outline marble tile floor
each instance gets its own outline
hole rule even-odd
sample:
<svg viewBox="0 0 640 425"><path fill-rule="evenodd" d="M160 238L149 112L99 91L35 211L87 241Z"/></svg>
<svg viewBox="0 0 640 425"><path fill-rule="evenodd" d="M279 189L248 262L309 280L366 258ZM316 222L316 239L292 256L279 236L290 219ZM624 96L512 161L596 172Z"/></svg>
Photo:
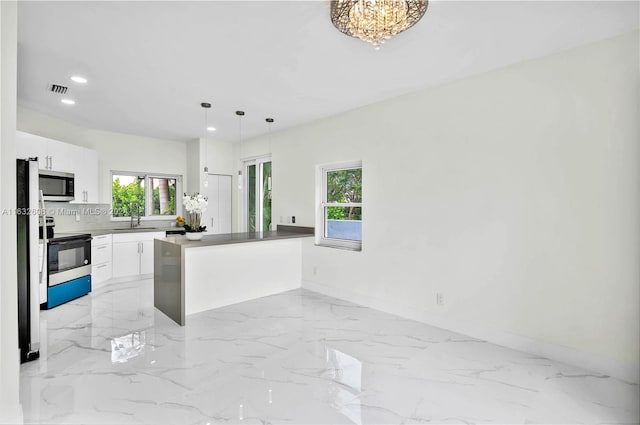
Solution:
<svg viewBox="0 0 640 425"><path fill-rule="evenodd" d="M41 359L21 366L21 399L26 423L75 424L368 424L541 423L630 424L639 422L639 386L520 352L301 289L189 316L187 326L181 328L153 307L153 287L151 279L110 285L42 315L43 341Z"/></svg>

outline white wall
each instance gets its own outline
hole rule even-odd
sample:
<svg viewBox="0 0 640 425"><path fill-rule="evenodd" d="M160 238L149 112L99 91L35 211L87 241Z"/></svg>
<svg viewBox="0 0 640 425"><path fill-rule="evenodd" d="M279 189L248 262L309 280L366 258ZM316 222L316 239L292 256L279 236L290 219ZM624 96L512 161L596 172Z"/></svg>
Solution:
<svg viewBox="0 0 640 425"><path fill-rule="evenodd" d="M16 217L12 214L1 216L0 223L0 423L22 423L22 414L19 402L19 362L18 339L17 296ZM0 188L1 209L16 209L16 181L15 140L17 83L17 2L1 1L0 6L0 122Z"/></svg>
<svg viewBox="0 0 640 425"><path fill-rule="evenodd" d="M187 188L187 144L183 142L151 138L99 130L84 128L56 118L25 108L19 107L17 126L19 130L49 138L90 148L97 150L99 155L99 178L100 202L110 204L111 186L111 170L124 171L156 172L171 174L178 174L183 176L183 188Z"/></svg>
<svg viewBox="0 0 640 425"><path fill-rule="evenodd" d="M201 177L200 162L200 139L187 141L187 177L188 185L183 186L186 193L200 192L200 181Z"/></svg>
<svg viewBox="0 0 640 425"><path fill-rule="evenodd" d="M640 230L639 181L639 116L638 32L389 100L272 135L274 218L295 215L299 225L314 226L315 165L325 162L363 160L363 249L361 253L318 247L308 242L303 249L303 286L385 310L634 381L638 381L639 335ZM243 143L242 157L265 153L266 137ZM436 306L436 292L444 293L445 306Z"/></svg>
<svg viewBox="0 0 640 425"><path fill-rule="evenodd" d="M190 184L187 191L191 193L204 191L201 185L204 179L204 167L207 166L210 174L216 174L229 175L233 174L233 164L234 154L233 145L229 142L220 141L212 138L201 138L187 142L187 154L188 172Z"/></svg>

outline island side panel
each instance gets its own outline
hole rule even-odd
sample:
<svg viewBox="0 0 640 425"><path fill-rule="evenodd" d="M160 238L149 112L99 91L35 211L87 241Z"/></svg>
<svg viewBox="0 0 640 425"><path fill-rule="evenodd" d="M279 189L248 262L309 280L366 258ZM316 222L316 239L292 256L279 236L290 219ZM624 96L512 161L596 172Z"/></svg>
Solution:
<svg viewBox="0 0 640 425"><path fill-rule="evenodd" d="M213 246L185 248L184 260L185 274L185 311L187 315L262 297L294 289L301 287L302 251L302 238Z"/></svg>
<svg viewBox="0 0 640 425"><path fill-rule="evenodd" d="M172 319L182 327L185 323L185 307L183 269L183 259L181 246L155 238L154 243L154 306Z"/></svg>

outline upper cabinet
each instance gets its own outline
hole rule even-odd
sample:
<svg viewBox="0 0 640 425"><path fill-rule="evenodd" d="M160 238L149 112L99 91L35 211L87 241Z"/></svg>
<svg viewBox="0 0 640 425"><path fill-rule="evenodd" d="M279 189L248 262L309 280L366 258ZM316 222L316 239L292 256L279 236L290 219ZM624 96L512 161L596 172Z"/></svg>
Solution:
<svg viewBox="0 0 640 425"><path fill-rule="evenodd" d="M37 157L39 165L39 169L49 169L49 157L47 149L48 147L47 142L49 139L19 131L16 131L16 156L20 159L25 159L31 157Z"/></svg>
<svg viewBox="0 0 640 425"><path fill-rule="evenodd" d="M97 151L80 147L74 147L79 149L76 156L83 159L77 163L71 168L76 177L76 194L74 203L98 203L98 155Z"/></svg>
<svg viewBox="0 0 640 425"><path fill-rule="evenodd" d="M73 173L75 177L75 200L71 203L98 203L98 153L94 150L23 132L16 131L16 148L17 158L38 157L39 169Z"/></svg>

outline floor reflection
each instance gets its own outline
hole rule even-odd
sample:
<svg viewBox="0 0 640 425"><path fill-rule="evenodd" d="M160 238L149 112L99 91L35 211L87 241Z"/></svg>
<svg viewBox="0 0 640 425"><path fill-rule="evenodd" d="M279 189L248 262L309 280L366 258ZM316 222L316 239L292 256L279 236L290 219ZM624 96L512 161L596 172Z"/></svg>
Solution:
<svg viewBox="0 0 640 425"><path fill-rule="evenodd" d="M145 346L145 338L146 334L145 331L138 331L119 337L113 338L111 341L111 359L112 363L123 363L128 361L128 360L138 356L144 352Z"/></svg>
<svg viewBox="0 0 640 425"><path fill-rule="evenodd" d="M21 395L25 423L86 424L346 424L451 423L638 423L638 386L401 318L305 290L298 290L188 316L186 326L182 328L153 307L153 284L152 280L110 284L85 296L42 314L43 342L40 359L21 366Z"/></svg>

